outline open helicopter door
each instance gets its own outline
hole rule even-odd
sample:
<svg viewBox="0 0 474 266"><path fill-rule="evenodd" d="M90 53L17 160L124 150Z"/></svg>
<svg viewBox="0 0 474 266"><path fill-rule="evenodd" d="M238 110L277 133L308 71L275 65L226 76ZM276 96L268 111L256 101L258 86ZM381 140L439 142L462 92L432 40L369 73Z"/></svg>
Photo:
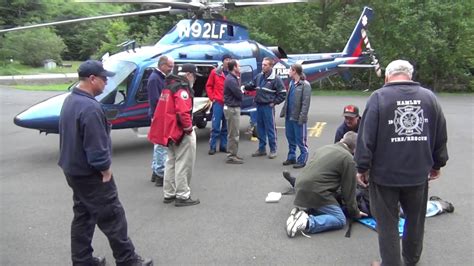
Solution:
<svg viewBox="0 0 474 266"><path fill-rule="evenodd" d="M257 73L257 63L255 58L245 59L239 60L240 64L240 68L241 76L240 80L242 85L247 84L253 81ZM254 102L255 92L245 92L242 99L241 110L241 115L250 115L250 113L256 111L256 106Z"/></svg>
<svg viewBox="0 0 474 266"><path fill-rule="evenodd" d="M179 67L186 63L190 63L194 64L197 68L198 73L202 76L197 76L195 82L193 86L194 93L193 104L193 123L196 127L201 128L205 128L208 121L212 120L211 108L212 104L208 98L205 87L209 76L211 71L218 65L214 62L193 62L175 61L175 65L173 73L177 74Z"/></svg>
<svg viewBox="0 0 474 266"><path fill-rule="evenodd" d="M257 66L257 62L255 58L250 58L246 59L239 59L240 68L241 74L241 84L246 84L244 83L252 82L257 73L256 72L258 67Z"/></svg>

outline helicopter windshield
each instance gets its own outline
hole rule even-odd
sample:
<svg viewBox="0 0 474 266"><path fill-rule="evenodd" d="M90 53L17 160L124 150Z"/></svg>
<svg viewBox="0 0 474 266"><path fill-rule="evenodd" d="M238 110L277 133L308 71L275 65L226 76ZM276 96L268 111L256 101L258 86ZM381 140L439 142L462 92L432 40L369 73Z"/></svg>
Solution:
<svg viewBox="0 0 474 266"><path fill-rule="evenodd" d="M112 93L116 91L117 87L133 72L137 69L137 65L131 62L118 60L108 59L103 63L105 69L116 73L114 76L107 79L107 83L105 87L103 92L95 97L97 101L101 102L102 98L103 99Z"/></svg>

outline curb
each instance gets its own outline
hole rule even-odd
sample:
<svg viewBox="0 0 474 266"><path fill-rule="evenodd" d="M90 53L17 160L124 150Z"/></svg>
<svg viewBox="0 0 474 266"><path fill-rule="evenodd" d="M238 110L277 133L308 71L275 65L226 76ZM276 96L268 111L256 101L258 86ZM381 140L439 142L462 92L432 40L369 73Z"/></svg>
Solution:
<svg viewBox="0 0 474 266"><path fill-rule="evenodd" d="M60 73L56 74L50 74L28 75L2 76L0 76L0 85L42 85L60 83L65 83L72 82L77 80L77 73Z"/></svg>

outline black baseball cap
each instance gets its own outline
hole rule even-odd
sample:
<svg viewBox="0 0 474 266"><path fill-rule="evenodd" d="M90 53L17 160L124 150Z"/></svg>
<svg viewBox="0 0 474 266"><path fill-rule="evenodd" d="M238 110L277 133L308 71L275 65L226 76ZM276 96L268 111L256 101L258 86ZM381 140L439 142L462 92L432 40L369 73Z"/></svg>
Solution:
<svg viewBox="0 0 474 266"><path fill-rule="evenodd" d="M101 61L95 60L87 60L80 65L77 71L78 71L78 76L81 77L89 77L90 75L107 77L111 77L115 75L115 73L110 71L105 70Z"/></svg>
<svg viewBox="0 0 474 266"><path fill-rule="evenodd" d="M178 67L178 72L191 73L197 76L202 76L201 74L197 72L197 69L195 65L193 64L188 63L186 64L181 65L183 66Z"/></svg>
<svg viewBox="0 0 474 266"><path fill-rule="evenodd" d="M229 54L224 54L222 57L222 62L226 59L232 59L232 56Z"/></svg>

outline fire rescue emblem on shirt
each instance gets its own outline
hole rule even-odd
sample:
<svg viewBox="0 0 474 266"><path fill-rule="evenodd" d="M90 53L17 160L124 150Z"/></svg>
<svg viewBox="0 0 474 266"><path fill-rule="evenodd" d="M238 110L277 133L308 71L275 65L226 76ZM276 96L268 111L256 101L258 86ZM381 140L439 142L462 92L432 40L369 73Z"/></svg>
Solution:
<svg viewBox="0 0 474 266"><path fill-rule="evenodd" d="M183 100L187 100L189 97L188 93L186 91L182 91L180 95L180 96Z"/></svg>
<svg viewBox="0 0 474 266"><path fill-rule="evenodd" d="M400 135L410 136L413 135L419 135L423 130L424 119L423 115L423 111L420 106L405 106L403 107L398 107L395 111L394 123L395 127L395 131Z"/></svg>
<svg viewBox="0 0 474 266"><path fill-rule="evenodd" d="M420 106L416 106L422 102L418 100L411 100L407 101L397 101L397 107L394 112L394 120L388 120L389 124L393 124L395 132L401 137L392 138L392 142L419 141L426 141L428 137L424 136L413 136L416 135L422 135L424 123L428 122L428 119L424 118L423 110Z"/></svg>

